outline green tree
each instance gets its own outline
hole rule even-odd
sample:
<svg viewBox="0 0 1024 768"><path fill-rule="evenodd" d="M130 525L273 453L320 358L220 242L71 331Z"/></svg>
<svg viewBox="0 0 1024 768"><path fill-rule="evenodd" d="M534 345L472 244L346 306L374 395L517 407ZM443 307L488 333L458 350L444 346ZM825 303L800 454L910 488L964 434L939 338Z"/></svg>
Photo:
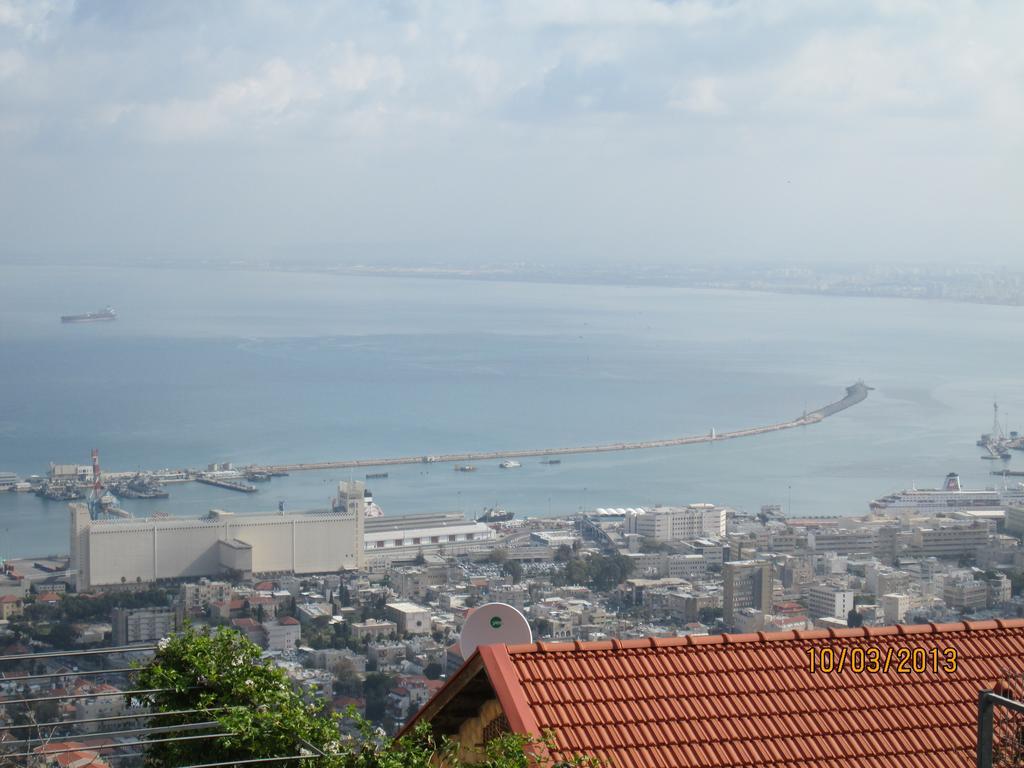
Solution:
<svg viewBox="0 0 1024 768"><path fill-rule="evenodd" d="M363 693L366 703L365 711L367 719L376 722L383 722L388 694L394 685L394 677L378 672L372 672L366 676L363 685Z"/></svg>
<svg viewBox="0 0 1024 768"><path fill-rule="evenodd" d="M436 662L429 662L424 668L424 676L433 680L439 679L443 671L440 663Z"/></svg>
<svg viewBox="0 0 1024 768"><path fill-rule="evenodd" d="M863 616L854 608L848 612L847 619L847 626L853 628L863 626Z"/></svg>
<svg viewBox="0 0 1024 768"><path fill-rule="evenodd" d="M343 742L339 735L340 716L327 713L322 703L305 703L281 670L260 659L260 649L238 632L224 628L198 631L191 627L162 643L153 660L139 674L139 687L160 690L140 698L157 712L169 713L160 718L160 725L185 725L214 722L213 730L227 735L198 740L148 744L144 762L148 768L305 755L306 759L273 763L288 768L470 768L459 758L457 743L435 737L425 722L399 740L385 739L369 720L361 719L351 707L345 716L353 720L359 737ZM594 758L579 757L556 765L545 759L543 742L515 734L506 734L487 743L473 765L477 768L562 768L600 765ZM368 709L372 690L382 701L394 682L385 675L369 675L366 682ZM198 735L201 731L186 730L161 734L161 738Z"/></svg>
<svg viewBox="0 0 1024 768"><path fill-rule="evenodd" d="M153 744L147 749L145 765L156 767L295 755L312 745L319 750L334 754L340 751L337 725L323 713L323 705L304 702L281 670L261 660L259 648L238 632L224 629L198 631L190 626L163 643L151 663L141 670L137 688L159 691L145 696L144 703L160 712L200 711L186 714L173 714L161 719L161 725L180 725L216 721L215 731L232 734L221 738Z"/></svg>
<svg viewBox="0 0 1024 768"><path fill-rule="evenodd" d="M514 583L519 583L523 577L523 567L520 562L513 560L508 560L501 565L503 573L511 577Z"/></svg>
<svg viewBox="0 0 1024 768"><path fill-rule="evenodd" d="M501 548L496 548L490 552L485 561L486 562L494 564L502 564L507 560L508 554L506 550Z"/></svg>

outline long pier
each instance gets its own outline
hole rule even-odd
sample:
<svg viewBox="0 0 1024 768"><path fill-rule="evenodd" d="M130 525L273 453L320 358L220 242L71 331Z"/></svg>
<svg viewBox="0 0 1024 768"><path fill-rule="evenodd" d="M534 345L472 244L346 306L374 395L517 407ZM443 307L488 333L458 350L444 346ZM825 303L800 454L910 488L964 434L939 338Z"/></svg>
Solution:
<svg viewBox="0 0 1024 768"><path fill-rule="evenodd" d="M863 401L872 388L860 381L846 388L846 397L789 421L726 432L681 437L647 441L614 443L583 446L504 451L488 451L451 454L287 464L260 466L258 470L273 472L306 471L430 463L463 462L610 452L658 448L707 443L758 435L815 424Z"/></svg>

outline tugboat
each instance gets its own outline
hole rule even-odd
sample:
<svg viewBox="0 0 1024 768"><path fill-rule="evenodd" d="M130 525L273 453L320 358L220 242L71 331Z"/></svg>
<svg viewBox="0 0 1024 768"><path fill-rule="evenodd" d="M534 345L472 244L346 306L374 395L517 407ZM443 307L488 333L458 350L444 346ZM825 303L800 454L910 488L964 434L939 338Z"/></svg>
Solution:
<svg viewBox="0 0 1024 768"><path fill-rule="evenodd" d="M483 523L495 523L506 522L514 518L514 513L500 508L485 508L484 513L476 519L476 522Z"/></svg>

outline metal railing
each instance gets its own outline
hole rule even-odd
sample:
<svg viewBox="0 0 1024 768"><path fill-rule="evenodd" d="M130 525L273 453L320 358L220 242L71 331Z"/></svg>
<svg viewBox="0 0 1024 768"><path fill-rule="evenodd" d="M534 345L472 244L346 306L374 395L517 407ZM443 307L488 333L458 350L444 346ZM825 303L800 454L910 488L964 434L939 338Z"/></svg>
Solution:
<svg viewBox="0 0 1024 768"><path fill-rule="evenodd" d="M52 692L60 686L55 684L38 695L23 695L0 701L0 713L27 715L28 722L7 724L2 729L15 738L0 742L0 768L28 766L41 756L49 757L77 752L94 755L97 765L116 760L142 758L148 745L204 740L229 736L214 717L221 709L184 709L166 712L153 712L133 708L123 714L89 718L33 722L36 705L108 698L117 698L123 701L171 690L166 688L97 690ZM84 670L64 669L53 672L0 673L0 685L11 684L24 691L29 683L50 680L55 683L66 678L82 679L92 677L125 678L140 671L139 667L117 667ZM0 656L0 665L79 660L88 657L154 652L158 646L150 644L97 649L16 654ZM160 719L172 716L196 716L204 718L197 722L160 726ZM100 746L86 744L94 740L105 740Z"/></svg>
<svg viewBox="0 0 1024 768"><path fill-rule="evenodd" d="M32 721L36 704L116 697L128 701L130 697L169 692L169 688L138 689L130 688L123 690L68 692L51 695L27 696L0 701L0 714L23 708L30 722L5 724L1 729L16 737L0 743L0 768L26 768L38 758L81 752L93 756L97 766L124 759L137 761L145 756L145 748L151 745L198 741L232 736L214 716L231 708L185 709L161 712L139 710L117 715L36 723ZM98 649L19 654L0 656L0 665L156 651L158 646L151 644ZM70 670L17 674L9 677L0 672L0 685L12 683L20 687L32 681L109 676L127 676L140 671L140 667L116 667L91 670ZM225 768L229 766L287 763L325 756L315 745L299 740L304 753L290 756L253 758L188 765L177 768ZM171 725L149 724L172 716L205 716L201 721ZM90 746L83 743L99 739L108 743ZM105 730L89 731L95 725ZM78 745L64 746L75 741Z"/></svg>
<svg viewBox="0 0 1024 768"><path fill-rule="evenodd" d="M1024 674L1005 674L994 689L981 691L978 698L977 743L976 768L1018 768L1024 764Z"/></svg>

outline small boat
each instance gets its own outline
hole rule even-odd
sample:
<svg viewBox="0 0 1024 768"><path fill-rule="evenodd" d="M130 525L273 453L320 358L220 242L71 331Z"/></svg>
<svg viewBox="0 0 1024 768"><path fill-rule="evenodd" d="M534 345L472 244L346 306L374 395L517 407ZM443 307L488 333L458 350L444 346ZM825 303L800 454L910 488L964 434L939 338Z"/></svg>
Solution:
<svg viewBox="0 0 1024 768"><path fill-rule="evenodd" d="M513 468L517 468L522 466L520 462L512 460L506 460L501 462L499 466L505 469Z"/></svg>
<svg viewBox="0 0 1024 768"><path fill-rule="evenodd" d="M378 472L374 473L365 473L365 479L385 479L389 477L389 473L385 472Z"/></svg>
<svg viewBox="0 0 1024 768"><path fill-rule="evenodd" d="M456 465L454 468L455 471L462 472L471 472L476 471L476 467L472 465Z"/></svg>
<svg viewBox="0 0 1024 768"><path fill-rule="evenodd" d="M556 465L561 464L561 459L544 459L539 463L549 465Z"/></svg>

